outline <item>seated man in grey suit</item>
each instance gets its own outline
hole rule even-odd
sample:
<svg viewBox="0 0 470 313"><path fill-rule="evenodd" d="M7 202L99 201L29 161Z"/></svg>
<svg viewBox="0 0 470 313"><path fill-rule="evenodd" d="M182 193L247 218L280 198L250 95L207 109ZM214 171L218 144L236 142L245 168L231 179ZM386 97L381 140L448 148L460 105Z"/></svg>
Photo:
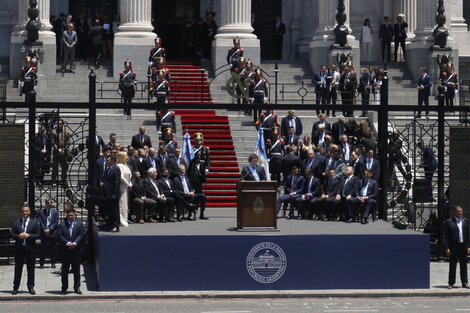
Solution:
<svg viewBox="0 0 470 313"><path fill-rule="evenodd" d="M71 22L68 26L68 28L66 32L65 30L62 37L63 39L63 49L64 53L63 54L64 58L63 59L62 72L65 72L65 70L68 64L70 64L70 69L73 74L73 70L75 67L74 63L75 61L75 48L78 42L78 39L77 34L74 30L74 26Z"/></svg>

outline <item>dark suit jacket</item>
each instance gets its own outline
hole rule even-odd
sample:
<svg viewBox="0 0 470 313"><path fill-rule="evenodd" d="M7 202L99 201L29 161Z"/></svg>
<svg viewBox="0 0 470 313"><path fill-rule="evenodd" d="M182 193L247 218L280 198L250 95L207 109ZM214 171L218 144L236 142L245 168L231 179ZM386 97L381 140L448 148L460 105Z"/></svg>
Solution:
<svg viewBox="0 0 470 313"><path fill-rule="evenodd" d="M380 27L379 32L379 39L384 41L386 43L391 42L393 38L394 34L393 26L391 24L387 24L383 23Z"/></svg>
<svg viewBox="0 0 470 313"><path fill-rule="evenodd" d="M312 129L311 136L313 137L315 132L318 131L319 128L318 127L320 123L320 121L318 121L313 124ZM325 129L326 131L330 131L331 133L331 124L329 122L325 121L324 124L325 122Z"/></svg>
<svg viewBox="0 0 470 313"><path fill-rule="evenodd" d="M372 161L371 171L372 169L372 178L376 181L378 181L380 176L380 163L378 160L374 159ZM364 178L364 172L363 172L367 167L367 158L364 157L362 167L361 177Z"/></svg>
<svg viewBox="0 0 470 313"><path fill-rule="evenodd" d="M320 133L321 132L317 131L315 132L314 133L312 139L312 143L316 146L318 146L320 138L319 135L320 137ZM332 133L330 131L326 130L325 131L325 136L328 135L330 135L331 137Z"/></svg>
<svg viewBox="0 0 470 313"><path fill-rule="evenodd" d="M121 172L118 166L114 165L104 174L103 179L104 186L103 187L104 194L107 199L111 199L112 197L113 196L117 196L115 197L119 198L121 194L120 190L120 186Z"/></svg>
<svg viewBox="0 0 470 313"><path fill-rule="evenodd" d="M76 246L81 246L83 238L84 238L85 234L85 230L82 221L76 219L73 221L73 225L72 236L70 236L70 228L69 221L67 220L63 220L60 225L58 234L58 238L59 238L61 243L65 246L68 242L76 243L78 245Z"/></svg>
<svg viewBox="0 0 470 313"><path fill-rule="evenodd" d="M433 83L432 79L430 75L427 74L423 77L421 74L418 80L417 86L421 85L425 88L421 90L418 90L418 94L422 96L429 97L431 92L431 88Z"/></svg>
<svg viewBox="0 0 470 313"><path fill-rule="evenodd" d="M337 187L341 179L338 177L336 177L332 179L331 183L329 182L329 178L327 178L326 177L325 182L322 187L323 187L323 194L328 195L331 199L331 197L335 197L337 193Z"/></svg>
<svg viewBox="0 0 470 313"><path fill-rule="evenodd" d="M159 178L161 179L158 179L158 187L161 193L162 191L165 196L167 195L171 192L176 192L173 182L169 177L168 180L168 181L170 185L170 188L163 178Z"/></svg>
<svg viewBox="0 0 470 313"><path fill-rule="evenodd" d="M459 231L455 216L446 220L445 227L445 249L456 250L459 245ZM469 233L469 222L464 216L462 219L462 228L464 244L466 248L470 248Z"/></svg>
<svg viewBox="0 0 470 313"><path fill-rule="evenodd" d="M312 80L312 81L315 85L315 92L321 92L322 90L322 85L317 83L321 82L322 74L321 72L316 72ZM326 90L329 90L329 84L327 79L328 73L324 73L325 87Z"/></svg>
<svg viewBox="0 0 470 313"><path fill-rule="evenodd" d="M39 226L38 222L34 219L30 217L30 220L27 227L26 231L30 236L26 241L26 249L30 250L34 249L36 245L36 239L39 238ZM15 220L11 229L10 233L12 237L15 241L15 247L20 248L23 243L23 239L19 239L19 235L23 232L22 225L22 218L20 218Z"/></svg>
<svg viewBox="0 0 470 313"><path fill-rule="evenodd" d="M280 22L279 28L277 30L276 27L277 23L276 21L273 25L273 26L272 30L275 37L277 36L281 36L285 34L286 32L286 27L284 23Z"/></svg>
<svg viewBox="0 0 470 313"><path fill-rule="evenodd" d="M99 185L99 182L104 182L103 177L105 172L106 166L106 160L103 156L102 158L100 158L96 161L95 166L96 166L95 177L94 181L97 186Z"/></svg>
<svg viewBox="0 0 470 313"><path fill-rule="evenodd" d="M151 181L151 178L149 177L145 179L143 184L146 192L146 197L150 198L155 200L156 199L160 196L159 195L157 191ZM154 182L156 187L157 187L159 192L160 192L160 195L163 195L163 193L159 186L158 181L159 180L155 180Z"/></svg>
<svg viewBox="0 0 470 313"><path fill-rule="evenodd" d="M357 177L353 175L350 180L346 186L345 191L345 196L351 195L349 196L354 197L358 196L358 191L360 184L360 179ZM347 176L343 176L337 186L336 194L342 196L345 182L346 182Z"/></svg>
<svg viewBox="0 0 470 313"><path fill-rule="evenodd" d="M407 37L406 31L404 32L401 31L408 27L408 25L407 23L403 21L401 24L397 23L394 24L394 32L395 40L406 39Z"/></svg>
<svg viewBox="0 0 470 313"><path fill-rule="evenodd" d="M367 192L366 196L370 199L377 200L378 198L379 187L377 181L371 178L369 181L369 186L368 184ZM363 186L364 188L366 184L366 180L364 178L361 182L361 183L358 190L358 196L363 196L359 193L361 193Z"/></svg>
<svg viewBox="0 0 470 313"><path fill-rule="evenodd" d="M179 166L178 164L175 156L172 157L171 156L167 162L167 167L169 170L169 175L172 179L177 175L178 175ZM183 164L187 169L187 165L186 162L183 158L179 158L180 164Z"/></svg>
<svg viewBox="0 0 470 313"><path fill-rule="evenodd" d="M288 132L289 124L289 117L287 116L281 119L281 136L287 136ZM296 116L293 117L295 125L295 135L300 136L302 135L303 129L302 123L300 118Z"/></svg>
<svg viewBox="0 0 470 313"><path fill-rule="evenodd" d="M248 166L244 166L242 169L241 174L241 180L254 181L255 181L255 179L253 175L249 169ZM266 180L266 176L265 171L263 167L259 165L256 166L256 171L259 177L260 181L264 181Z"/></svg>
<svg viewBox="0 0 470 313"><path fill-rule="evenodd" d="M42 158L42 157L46 157L50 156L52 149L51 143L46 133L44 133L45 139L46 150L46 154L45 156L41 153L44 148L44 138L40 133L36 133L35 138L35 153L36 153L35 157L38 159Z"/></svg>
<svg viewBox="0 0 470 313"><path fill-rule="evenodd" d="M311 188L310 186L312 197L312 198L317 197L321 195L321 184L319 179L315 177L312 177ZM303 195L307 194L309 181L308 179L305 179L301 193Z"/></svg>
<svg viewBox="0 0 470 313"><path fill-rule="evenodd" d="M141 178L142 179L136 180L133 183L133 184L131 192L131 199L140 198L145 196L146 197L147 196L145 187L144 182L145 184L145 180Z"/></svg>
<svg viewBox="0 0 470 313"><path fill-rule="evenodd" d="M296 186L292 186L292 182L293 174L289 175L285 181L284 186L284 194L289 194L288 189L290 189L296 193L297 194L301 194L304 187L305 181L305 177L299 174L298 176L297 174L297 179L295 185Z"/></svg>
<svg viewBox="0 0 470 313"><path fill-rule="evenodd" d="M196 157L190 161L190 163L188 169L187 175L192 183L195 184L201 184L205 182L206 180L206 175L205 171L206 167L206 162L204 162L200 160L198 161ZM197 165L197 161L198 163L199 161L200 166L198 171Z"/></svg>
<svg viewBox="0 0 470 313"><path fill-rule="evenodd" d="M350 95L351 97L355 95L355 93L357 85L357 77L355 73L350 72L349 75L349 82L346 81L347 77L346 73L342 75L339 82L339 89L342 93L346 95Z"/></svg>
<svg viewBox="0 0 470 313"><path fill-rule="evenodd" d="M340 131L340 124L339 122L335 122L332 126L332 136L333 142L337 144L340 143L339 137ZM350 130L348 125L345 123L346 124L342 124L343 128L343 134L349 135Z"/></svg>
<svg viewBox="0 0 470 313"><path fill-rule="evenodd" d="M181 193L179 194L184 195L184 187L181 179L179 175L176 175L173 179L173 187L174 187L176 192ZM189 179L186 175L186 181L188 188L189 192L194 192L194 189L193 189Z"/></svg>
<svg viewBox="0 0 470 313"><path fill-rule="evenodd" d="M131 146L135 148L136 149L144 148L144 146L152 147L151 141L149 136L148 135L144 135L144 137L143 144L140 140L140 134L136 134L138 135L133 136L131 142Z"/></svg>
<svg viewBox="0 0 470 313"><path fill-rule="evenodd" d="M105 144L101 136L97 136L98 138L98 142L97 144L95 139L95 144L96 148L95 149L97 157L101 151L105 148Z"/></svg>
<svg viewBox="0 0 470 313"><path fill-rule="evenodd" d="M325 169L325 157L324 157L320 155L318 156L313 158L311 162L308 158L302 161L302 174L308 168L312 169L313 172L315 177L320 178ZM308 167L309 163L310 161L310 167L309 165Z"/></svg>
<svg viewBox="0 0 470 313"><path fill-rule="evenodd" d="M284 177L287 177L291 172L292 168L294 165L298 167L299 168L301 168L302 164L301 163L300 158L292 153L289 153L282 158L281 167L283 174L284 172Z"/></svg>
<svg viewBox="0 0 470 313"><path fill-rule="evenodd" d="M434 155L434 153L431 147L427 146L425 146L423 151L422 158L422 162L427 168L428 166L428 170L434 172L437 168L438 166L437 161Z"/></svg>
<svg viewBox="0 0 470 313"><path fill-rule="evenodd" d="M47 227L47 220L48 216L46 214L46 209L42 209L39 214L39 217L40 231L42 235L45 229L49 229L53 235L58 226L59 219L59 215L57 210L55 209L51 209L50 214L50 223L48 228Z"/></svg>
<svg viewBox="0 0 470 313"><path fill-rule="evenodd" d="M284 144L287 145L292 145L297 146L298 142L302 139L298 136L294 134L292 138L292 143L290 142L289 135L286 135L284 138L283 136Z"/></svg>

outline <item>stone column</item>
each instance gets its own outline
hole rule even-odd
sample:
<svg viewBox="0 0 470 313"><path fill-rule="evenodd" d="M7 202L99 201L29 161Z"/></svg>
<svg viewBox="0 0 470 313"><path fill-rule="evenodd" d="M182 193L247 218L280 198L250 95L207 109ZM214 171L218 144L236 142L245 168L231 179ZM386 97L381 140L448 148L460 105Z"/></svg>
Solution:
<svg viewBox="0 0 470 313"><path fill-rule="evenodd" d="M27 11L29 7L29 0L18 0L18 19L17 23L14 27L13 30L12 35L26 36L25 26L29 19L27 13Z"/></svg>
<svg viewBox="0 0 470 313"><path fill-rule="evenodd" d="M50 21L50 17L51 13L50 6L50 0L39 0L38 2L39 16L39 20L41 23L41 28L40 35L41 37L41 33L46 33L46 35L50 35L49 32L55 34L51 31L53 27Z"/></svg>
<svg viewBox="0 0 470 313"><path fill-rule="evenodd" d="M287 56L290 60L294 60L298 59L298 48L299 40L301 35L302 27L302 0L295 0L291 2L283 1L283 12L287 12L289 12L288 21L286 18L286 14L284 13L283 18L286 24L287 32L285 39L287 43L283 54Z"/></svg>
<svg viewBox="0 0 470 313"><path fill-rule="evenodd" d="M119 79L119 74L123 69L124 62L128 59L132 61L133 69L137 74L137 80L146 80L149 52L154 45L154 40L157 36L153 31L153 27L151 23L151 16L152 0L120 0L121 24L119 27L119 31L115 36L114 42L113 65L113 74L115 79ZM163 42L163 47L165 46L165 42Z"/></svg>
<svg viewBox="0 0 470 313"><path fill-rule="evenodd" d="M437 5L437 1L431 0L416 0L417 7L415 37L412 42L428 42L434 40L432 34L435 24L435 20Z"/></svg>
<svg viewBox="0 0 470 313"><path fill-rule="evenodd" d="M302 0L301 9L302 7L301 17L301 34L299 40L298 46L299 56L300 59L308 59L309 51L309 46L314 36L320 14L318 10L317 11L318 4L310 0Z"/></svg>
<svg viewBox="0 0 470 313"><path fill-rule="evenodd" d="M40 53L41 54L40 61L40 65L38 70L39 78L38 86L40 91L39 93L44 90L42 85L45 80L56 75L56 58L57 60L56 52L58 48L56 41L56 34L52 30L53 27L50 22L50 14L51 16L50 7L50 0L38 0L39 15L38 19L41 23L41 29L39 32L39 41L43 43Z"/></svg>
<svg viewBox="0 0 470 313"><path fill-rule="evenodd" d="M416 28L417 0L399 0L398 3L397 10L397 14L404 14L405 16L405 21L407 22L408 26L407 32L408 40L410 40L415 36L414 32ZM395 20L393 23L396 23L396 17L397 16L393 17Z"/></svg>
<svg viewBox="0 0 470 313"><path fill-rule="evenodd" d="M251 0L223 0L221 3L221 26L218 31L212 44L212 60L213 68L217 69L226 64L227 51L233 46L233 38L238 37L240 40L241 46L245 51L244 56L251 59L256 65L260 64L260 43L256 36L252 32L254 31L251 25Z"/></svg>
<svg viewBox="0 0 470 313"><path fill-rule="evenodd" d="M452 45L458 47L460 55L470 55L470 47L468 43L470 40L470 33L468 30L466 22L463 16L464 14L464 6L463 4L464 0L446 0L446 9L451 6L451 15L447 14L449 20L450 18L450 35L454 40Z"/></svg>

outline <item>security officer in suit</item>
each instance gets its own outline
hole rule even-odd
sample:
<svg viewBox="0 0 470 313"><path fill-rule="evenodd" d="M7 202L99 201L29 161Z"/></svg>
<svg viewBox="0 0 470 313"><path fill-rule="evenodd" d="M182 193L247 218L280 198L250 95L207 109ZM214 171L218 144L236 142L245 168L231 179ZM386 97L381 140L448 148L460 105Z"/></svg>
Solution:
<svg viewBox="0 0 470 313"><path fill-rule="evenodd" d="M71 145L71 136L68 132L66 128L62 119L58 119L58 126L52 136L53 150L53 159L52 180L56 184L58 173L59 164L61 168L61 175L62 183L65 187L66 182L68 167L69 146Z"/></svg>
<svg viewBox="0 0 470 313"><path fill-rule="evenodd" d="M383 24L380 26L379 31L379 37L381 44L382 56L382 60L384 63L387 59L387 63L391 61L391 43L394 35L394 31L392 25L388 22L390 22L389 16L385 16ZM385 48L387 52L387 58L386 60L385 57Z"/></svg>
<svg viewBox="0 0 470 313"><path fill-rule="evenodd" d="M418 105L421 106L424 104L426 109L426 118L429 119L429 98L431 94L431 89L433 82L431 76L427 74L427 68L425 67L421 67L420 70L420 76L417 84L418 96ZM415 118L421 118L421 110L419 110L417 114L416 113Z"/></svg>
<svg viewBox="0 0 470 313"><path fill-rule="evenodd" d="M46 199L45 204L45 208L40 211L39 215L40 233L41 243L40 266L41 270L44 266L45 257L47 246L50 246L51 250L51 268L55 268L55 260L57 252L55 236L54 235L57 229L59 220L59 215L57 210L52 207L53 203L52 199Z"/></svg>
<svg viewBox="0 0 470 313"><path fill-rule="evenodd" d="M337 220L339 220L342 213L342 209L346 206L346 212L348 212L348 216L345 221L349 223L353 221L352 211L352 207L354 204L352 200L353 197L357 197L358 191L360 185L360 181L358 177L354 176L354 171L353 167L349 166L346 168L345 175L341 179L337 186L336 195L335 207L337 208Z"/></svg>
<svg viewBox="0 0 470 313"><path fill-rule="evenodd" d="M120 219L119 212L119 197L121 196L120 185L121 173L119 167L116 166L116 156L110 156L106 158L107 163L107 167L103 177L103 200L105 200L105 208L107 219L107 228L112 232L119 232Z"/></svg>
<svg viewBox="0 0 470 313"><path fill-rule="evenodd" d="M26 262L28 276L27 281L28 292L33 295L35 294L34 286L35 282L34 277L36 239L39 238L39 226L36 220L30 217L31 211L28 205L24 205L22 208L22 217L15 220L11 229L10 233L15 242L15 252L14 256L15 260L15 270L12 295L16 295L20 285L23 267Z"/></svg>
<svg viewBox="0 0 470 313"><path fill-rule="evenodd" d="M395 51L394 56L394 62L397 62L397 57L400 44L402 49L403 54L403 58L406 59L406 45L407 31L408 25L404 20L404 16L400 14L400 15L397 16L397 22L394 26Z"/></svg>
<svg viewBox="0 0 470 313"><path fill-rule="evenodd" d="M47 132L46 124L41 124L39 130L39 131L35 136L35 160L36 180L36 184L40 186L44 184L44 175L50 171L51 142Z"/></svg>
<svg viewBox="0 0 470 313"><path fill-rule="evenodd" d="M357 196L352 198L353 205L348 208L355 209L359 205L364 204L364 210L363 215L361 220L361 224L365 224L369 223L369 217L372 207L376 206L378 197L378 182L372 178L372 171L368 169L364 169L364 178L360 186ZM352 216L354 212L349 212L349 215Z"/></svg>
<svg viewBox="0 0 470 313"><path fill-rule="evenodd" d="M351 68L347 65L344 69L344 72L340 79L339 84L339 90L341 94L342 101L344 105L353 105L355 93L356 93L357 79L356 74L351 72ZM348 110L347 112L343 111L343 115L349 117L353 117L353 110Z"/></svg>
<svg viewBox="0 0 470 313"><path fill-rule="evenodd" d="M62 266L61 279L62 283L61 294L65 295L68 288L68 277L70 266L72 266L72 271L74 275L74 292L78 294L82 294L80 287L80 267L81 255L82 241L85 235L85 230L82 221L76 218L76 213L74 209L72 209L67 212L67 216L66 220L62 221L60 225L58 236L62 246Z"/></svg>
<svg viewBox="0 0 470 313"><path fill-rule="evenodd" d="M136 135L132 137L131 144L132 147L137 150L137 149L144 148L144 146L152 147L151 141L149 136L145 134L145 128L144 126L140 126L139 129L139 134Z"/></svg>
<svg viewBox="0 0 470 313"><path fill-rule="evenodd" d="M280 16L276 16L272 31L273 35L274 49L274 59L277 60L282 60L283 40L283 36L284 36L286 32L286 28L285 24L281 22L281 18Z"/></svg>
<svg viewBox="0 0 470 313"><path fill-rule="evenodd" d="M327 78L328 74L327 72L327 68L324 64L323 66L322 64L320 72L315 73L313 80L312 78L312 83L315 84L316 102L317 108L320 104L327 104L328 98L329 98L330 82ZM317 117L320 113L320 110L316 109ZM325 113L325 110L321 110L321 113Z"/></svg>
<svg viewBox="0 0 470 313"><path fill-rule="evenodd" d="M125 70L120 73L119 87L125 106L124 111L124 115L131 116L131 106L132 100L135 96L136 74L132 69L132 62L128 60L124 61Z"/></svg>
<svg viewBox="0 0 470 313"><path fill-rule="evenodd" d="M248 160L249 164L243 167L241 173L241 180L252 181L264 181L268 178L266 178L265 170L262 166L258 165L258 156L255 154L251 154Z"/></svg>
<svg viewBox="0 0 470 313"><path fill-rule="evenodd" d="M206 181L208 171L206 168L207 162L202 159L202 151L200 150L195 152L194 157L190 162L188 169L188 176L192 185L195 189L195 193L202 194L203 192L203 185Z"/></svg>
<svg viewBox="0 0 470 313"><path fill-rule="evenodd" d="M282 163L282 158L284 154L284 146L285 144L283 139L279 135L279 127L274 127L271 134L271 138L266 141L266 147L267 155L269 162L269 167L272 180L276 180L280 181L281 177Z"/></svg>
<svg viewBox="0 0 470 313"><path fill-rule="evenodd" d="M460 205L454 208L454 217L447 219L445 225L445 244L446 254L449 258L449 273L448 288L452 289L456 279L456 270L457 260L460 264L460 276L463 287L469 289L467 274L467 255L470 254L469 227L469 223L467 219L463 217L463 209Z"/></svg>

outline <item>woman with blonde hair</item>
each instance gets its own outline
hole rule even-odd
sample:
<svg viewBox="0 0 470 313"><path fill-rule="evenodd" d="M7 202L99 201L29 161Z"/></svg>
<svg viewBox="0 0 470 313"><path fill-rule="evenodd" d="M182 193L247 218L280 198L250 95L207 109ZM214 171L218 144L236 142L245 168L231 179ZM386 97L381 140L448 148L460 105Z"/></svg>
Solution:
<svg viewBox="0 0 470 313"><path fill-rule="evenodd" d="M127 164L129 158L128 157L127 153L123 152L119 152L117 158L117 165L121 172L121 180L120 187L121 195L119 201L120 223L120 227L128 227L128 198L129 200L128 194L132 187L132 183L131 181L132 177L132 173Z"/></svg>
<svg viewBox="0 0 470 313"><path fill-rule="evenodd" d="M315 150L312 144L310 135L309 137L308 135L304 136L302 142L299 141L299 148L298 146L299 156L302 161L303 160L307 158L308 152L309 149Z"/></svg>

